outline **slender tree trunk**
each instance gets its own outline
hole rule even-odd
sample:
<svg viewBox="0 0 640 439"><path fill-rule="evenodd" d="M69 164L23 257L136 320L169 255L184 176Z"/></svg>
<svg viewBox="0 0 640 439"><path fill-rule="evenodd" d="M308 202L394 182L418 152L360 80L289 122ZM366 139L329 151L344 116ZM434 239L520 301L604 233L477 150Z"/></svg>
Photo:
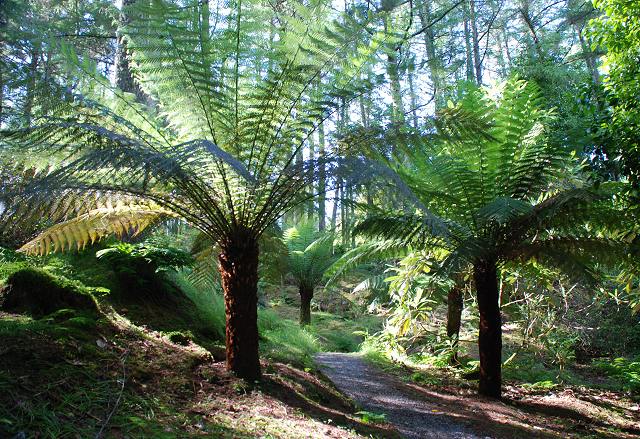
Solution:
<svg viewBox="0 0 640 439"><path fill-rule="evenodd" d="M418 118L417 114L418 100L414 84L414 74L415 64L412 62L408 72L408 80L410 93L411 113L411 119L413 128L416 129L418 128Z"/></svg>
<svg viewBox="0 0 640 439"><path fill-rule="evenodd" d="M444 68L441 59L436 55L435 38L435 34L432 26L427 28L423 34L429 71L434 90L434 97L436 109L442 108L445 104L444 99ZM419 9L419 16L422 26L425 27L429 25L433 19L431 7L431 0L423 1L422 8Z"/></svg>
<svg viewBox="0 0 640 439"><path fill-rule="evenodd" d="M505 52L507 59L508 64L507 66L508 70L513 65L510 47L509 44L509 37L507 33L506 26L506 22L502 30L503 40L504 40Z"/></svg>
<svg viewBox="0 0 640 439"><path fill-rule="evenodd" d="M506 61L504 56L503 39L501 32L496 32L497 56L497 61L500 69L500 73L502 77L506 77L508 74L510 65Z"/></svg>
<svg viewBox="0 0 640 439"><path fill-rule="evenodd" d="M226 317L226 363L227 369L233 372L236 376L251 381L259 379L261 375L258 346L257 305L258 261L259 250L257 242L247 230L241 230L228 237L220 243L221 251L219 255L219 269L224 293Z"/></svg>
<svg viewBox="0 0 640 439"><path fill-rule="evenodd" d="M331 230L335 230L337 221L337 217L338 203L340 202L342 189L342 182L340 177L338 177L338 181L336 185L335 194L332 212L331 219Z"/></svg>
<svg viewBox="0 0 640 439"><path fill-rule="evenodd" d="M25 118L25 122L26 126L30 126L33 115L33 108L37 83L37 75L39 63L40 51L40 47L38 43L30 53L31 59L29 65L28 81L26 85L25 102L23 111Z"/></svg>
<svg viewBox="0 0 640 439"><path fill-rule="evenodd" d="M296 169L298 173L298 175L302 175L304 163L304 159L303 152L302 148L299 148L296 153L295 164ZM304 221L305 210L305 206L302 204L300 204L293 209L293 213L294 221L297 223Z"/></svg>
<svg viewBox="0 0 640 439"><path fill-rule="evenodd" d="M476 80L477 84L482 85L482 63L480 55L479 38L477 26L477 16L475 8L475 0L470 0L469 3L470 18L470 22L472 34L474 64Z"/></svg>
<svg viewBox="0 0 640 439"><path fill-rule="evenodd" d="M387 59L387 73L391 85L392 105L392 122L402 125L405 121L404 114L404 107L402 99L402 93L400 81L400 75L397 56L395 52L392 54L388 54Z"/></svg>
<svg viewBox="0 0 640 439"><path fill-rule="evenodd" d="M500 398L501 394L501 372L502 358L501 318L499 304L499 293L496 261L479 260L474 265L474 276L480 317L479 330L480 377L479 388L479 394L486 396Z"/></svg>
<svg viewBox="0 0 640 439"><path fill-rule="evenodd" d="M597 86L600 84L600 76L598 71L597 62L597 56L593 52L587 43L584 37L581 29L577 26L575 26L575 30L579 38L581 45L582 50L582 54L588 69L592 77L593 84Z"/></svg>
<svg viewBox="0 0 640 439"><path fill-rule="evenodd" d="M447 302L447 334L449 338L453 339L453 345L454 353L450 361L453 364L458 364L458 355L459 335L461 327L461 322L463 306L463 292L461 287L457 284L449 290Z"/></svg>
<svg viewBox="0 0 640 439"><path fill-rule="evenodd" d="M316 157L316 148L314 134L309 137L308 145L309 151L309 162L312 164ZM314 184L316 176L315 170L315 166L312 166L309 173L308 182L308 188L309 194L316 194ZM309 199L306 203L307 213L307 217L309 221L311 221L315 212L315 203L314 201L315 197Z"/></svg>
<svg viewBox="0 0 640 439"><path fill-rule="evenodd" d="M4 98L4 65L0 65L0 129L3 128L3 123L2 125L3 120ZM0 25L4 24L0 20Z"/></svg>
<svg viewBox="0 0 640 439"><path fill-rule="evenodd" d="M319 219L318 225L319 231L324 231L326 227L326 172L324 164L320 164L318 171L318 213ZM320 123L318 130L318 157L322 160L325 154L325 141L324 124Z"/></svg>
<svg viewBox="0 0 640 439"><path fill-rule="evenodd" d="M300 284L299 291L301 301L300 312L300 325L303 326L310 324L311 320L311 301L313 297L313 289Z"/></svg>
<svg viewBox="0 0 640 439"><path fill-rule="evenodd" d="M348 228L347 219L346 206L344 201L348 199L348 188L345 183L342 190L342 196L340 202L340 213L341 235L341 239L342 245L346 247Z"/></svg>
<svg viewBox="0 0 640 439"><path fill-rule="evenodd" d="M469 24L468 15L468 6L465 2L465 6L464 23L463 21L464 29L465 46L466 60L465 64L466 66L466 81L474 81L473 58L471 42L470 28Z"/></svg>
<svg viewBox="0 0 640 439"><path fill-rule="evenodd" d="M127 42L118 31L118 46L116 56L116 84L122 91L135 94L136 98L139 102L146 102L146 96L135 81L130 66L130 53L127 48ZM127 13L127 7L132 5L138 0L123 0L122 5L122 11L120 15L120 25L125 26L130 22L130 18Z"/></svg>

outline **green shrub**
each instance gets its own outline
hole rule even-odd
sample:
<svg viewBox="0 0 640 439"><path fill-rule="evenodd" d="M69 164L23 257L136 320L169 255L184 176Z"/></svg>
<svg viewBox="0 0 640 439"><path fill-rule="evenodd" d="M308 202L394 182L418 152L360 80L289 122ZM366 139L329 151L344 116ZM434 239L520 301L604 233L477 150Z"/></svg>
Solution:
<svg viewBox="0 0 640 439"><path fill-rule="evenodd" d="M377 413L366 411L358 411L355 415L359 415L362 422L366 424L371 424L382 423L386 422L386 414L382 413Z"/></svg>
<svg viewBox="0 0 640 439"><path fill-rule="evenodd" d="M96 253L96 257L100 260L105 260L117 271L125 273L138 274L142 272L157 272L181 268L193 264L193 258L189 253L177 248L171 247L159 247L149 244L140 244L118 243Z"/></svg>
<svg viewBox="0 0 640 439"><path fill-rule="evenodd" d="M622 386L624 390L636 393L640 392L640 357L633 360L620 357L612 360L596 360L593 364L597 369L616 379Z"/></svg>
<svg viewBox="0 0 640 439"><path fill-rule="evenodd" d="M96 324L96 319L86 316L78 316L76 317L72 317L66 320L63 324L66 326L70 326L79 329L90 329L95 328Z"/></svg>
<svg viewBox="0 0 640 439"><path fill-rule="evenodd" d="M541 360L531 355L519 354L515 359L503 367L503 375L505 379L514 380L530 384L548 381L552 382L556 382L557 378L557 373L546 368Z"/></svg>
<svg viewBox="0 0 640 439"><path fill-rule="evenodd" d="M29 267L29 264L25 262L0 262L0 283L4 283L9 276L15 272Z"/></svg>
<svg viewBox="0 0 640 439"><path fill-rule="evenodd" d="M192 283L188 281L182 272L178 272L169 274L170 278L176 285L194 304L198 314L194 320L197 322L198 329L202 332L211 333L218 341L223 341L225 337L225 309L222 291L214 288L196 289Z"/></svg>
<svg viewBox="0 0 640 439"><path fill-rule="evenodd" d="M258 315L258 326L260 334L279 329L282 325L283 319L277 314L274 311L266 309L260 309Z"/></svg>
<svg viewBox="0 0 640 439"><path fill-rule="evenodd" d="M260 343L261 349L267 356L275 360L299 366L308 367L314 367L313 355L317 353L321 350L316 337L310 332L299 326L299 324L293 321L279 318L274 318L275 313L268 310L259 310L259 322L261 341Z"/></svg>

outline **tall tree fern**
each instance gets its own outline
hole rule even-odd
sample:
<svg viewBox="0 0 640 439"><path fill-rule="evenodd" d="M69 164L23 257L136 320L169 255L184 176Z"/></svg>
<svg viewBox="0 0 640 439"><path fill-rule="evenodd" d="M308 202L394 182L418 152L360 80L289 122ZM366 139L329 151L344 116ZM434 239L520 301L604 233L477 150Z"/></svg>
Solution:
<svg viewBox="0 0 640 439"><path fill-rule="evenodd" d="M356 231L369 236L403 242L415 248L443 249L447 253L440 266L440 274L453 275L469 269L472 273L479 307L480 393L497 398L501 393L501 318L499 302L498 274L502 264L534 259L562 269L574 278L593 280L593 264L616 263L627 256L628 245L632 242L634 225L625 222L626 217L616 202L619 192L614 186L589 187L574 175L579 165L558 147L551 146L546 140L545 125L552 115L542 109L540 93L534 84L511 79L492 97L476 89L467 89L458 104L444 111L437 125L438 134L406 139L405 155L385 159L411 190L416 208L397 212L374 213L359 224Z"/></svg>
<svg viewBox="0 0 640 439"><path fill-rule="evenodd" d="M208 1L177 2L156 0L139 2L128 10L130 21L123 31L132 59L132 69L142 90L156 103L156 114L136 102L133 95L120 91L97 72L96 66L67 47L62 47L83 90L59 108L55 116L42 119L28 129L4 133L4 142L23 151L30 147L35 155L56 154L64 158L23 191L20 202L3 213L15 224L46 212L51 221L63 223L33 239L23 250L41 254L87 243L111 232L137 231L168 216L180 217L210 237L219 246L218 265L225 297L227 367L241 377L252 380L260 377L257 322L258 238L283 212L314 195L305 191L310 173L319 164L331 171L333 158L325 156L308 163L295 164L295 158L317 126L337 108L339 102L347 102L372 85L359 80L361 70L385 37L370 27L371 16L347 16L337 20L324 2L282 3L276 18L276 36L270 45L265 24L272 13L261 2L242 0L212 4Z"/></svg>

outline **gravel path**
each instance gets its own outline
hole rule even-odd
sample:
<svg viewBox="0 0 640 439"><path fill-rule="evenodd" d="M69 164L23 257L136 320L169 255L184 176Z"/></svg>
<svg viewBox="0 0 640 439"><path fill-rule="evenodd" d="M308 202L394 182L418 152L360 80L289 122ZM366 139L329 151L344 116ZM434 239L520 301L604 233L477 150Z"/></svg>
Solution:
<svg viewBox="0 0 640 439"><path fill-rule="evenodd" d="M422 399L401 382L367 363L361 358L353 354L331 353L317 354L315 359L324 374L329 377L338 389L350 397L361 407L367 411L386 414L386 420L395 426L404 437L411 439L491 439L486 436L478 436L472 433L465 425L442 412L442 408L434 405Z"/></svg>

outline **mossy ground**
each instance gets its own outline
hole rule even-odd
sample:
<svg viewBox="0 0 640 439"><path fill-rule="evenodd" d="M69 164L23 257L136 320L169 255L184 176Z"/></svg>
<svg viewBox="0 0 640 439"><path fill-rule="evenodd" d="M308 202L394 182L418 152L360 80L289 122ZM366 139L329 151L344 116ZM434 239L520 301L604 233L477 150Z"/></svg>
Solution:
<svg viewBox="0 0 640 439"><path fill-rule="evenodd" d="M328 437L394 436L389 428L369 426L359 421L354 408L323 379L304 370L268 359L263 362L264 380L256 385L250 385L231 376L209 351L194 343L175 344L163 333L136 326L112 310L93 320L70 312L59 312L49 318L38 320L15 314L0 313L0 336L3 340L0 365L0 438L23 432L29 437L92 437L102 430L106 437L177 437L194 436L217 437L308 437L318 430Z"/></svg>

